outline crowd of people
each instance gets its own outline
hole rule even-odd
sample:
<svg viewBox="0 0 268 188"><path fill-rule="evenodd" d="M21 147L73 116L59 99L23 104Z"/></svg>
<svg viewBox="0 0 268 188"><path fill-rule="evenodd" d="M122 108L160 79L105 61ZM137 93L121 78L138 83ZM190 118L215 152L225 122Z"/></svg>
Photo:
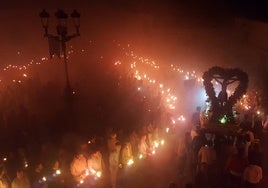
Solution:
<svg viewBox="0 0 268 188"><path fill-rule="evenodd" d="M34 164L28 164L33 160L27 159L25 150L20 149L17 156L6 156L1 164L1 168L0 187L23 188L32 187L36 188L53 187L86 187L90 186L95 187L110 187L115 188L118 184L118 180L122 184L123 179L127 178L124 173L126 169L130 168L136 161L147 158L155 154L157 148L164 144L163 134L164 129L160 131L158 127L157 127L150 124L134 131L128 135L120 131L116 132L111 130L107 132L107 136L101 137L96 137L80 143L75 152L68 154L64 153L64 151L49 151L53 146L45 145L42 146L38 156L33 156L38 159ZM54 158L49 156L54 152Z"/></svg>
<svg viewBox="0 0 268 188"><path fill-rule="evenodd" d="M129 135L122 131L107 130L106 136L100 137L96 136L88 140L83 140L75 152L67 153L60 149L57 151L49 151L52 147L47 144L43 145L40 150L39 155L34 157L39 159L33 164L29 164L32 160L28 158L27 153L22 148L18 149L17 153L6 156L2 156L2 162L0 168L0 187L3 188L52 187L85 187L89 186L96 187L118 187L118 184L122 185L122 179L126 179L127 175L124 173L135 161L149 157L155 154L155 149L165 142L164 138L167 133L167 128L157 126L150 124L133 131ZM176 143L169 143L175 151L176 162L178 171L178 178L184 176L190 176L191 183L187 182L183 182L185 187L208 188L218 187L239 188L256 188L263 177L262 169L263 169L262 145L263 141L263 127L264 123L255 118L253 123L247 114L237 126L238 130L235 134L230 134L223 132L212 132L200 127L194 119L192 123L195 127L190 131L186 131L183 139L175 128L170 134L175 135L175 140L170 140ZM169 187L180 187L175 183L171 183ZM54 158L50 156L53 152L58 154L54 154Z"/></svg>
<svg viewBox="0 0 268 188"><path fill-rule="evenodd" d="M70 171L76 182L81 184L88 183L106 184L107 187L111 187L113 188L117 187L117 183L118 179L126 178L123 171L133 165L136 160L145 159L150 156L155 154L155 149L164 144L164 140L160 138L158 128L150 124L147 126L145 126L138 130L134 131L128 136L122 134L118 137L116 132L110 132L106 143L102 142L105 145L100 145L101 141L95 140L90 141L89 147L84 147L75 157L71 162Z"/></svg>
<svg viewBox="0 0 268 188"><path fill-rule="evenodd" d="M262 146L264 138L263 133L263 127L265 123L255 116L251 120L249 115L245 114L242 121L239 124L235 125L235 132L229 132L221 130L215 131L215 128L213 131L202 127L196 120L196 114L194 114L192 124L195 127L190 131L186 132L184 140L181 140L177 147L177 151L179 171L180 176L183 176L188 170L188 176L192 176L193 178L187 181L191 181L191 186L198 188L211 188L215 187L232 188L257 188L263 177L263 161ZM187 167L187 161L189 161L189 165Z"/></svg>
<svg viewBox="0 0 268 188"><path fill-rule="evenodd" d="M118 71L115 71L113 65L108 65L110 61L102 61L102 63L96 62L91 64L91 66L82 70L86 72L84 75L79 69L79 79L83 80L74 86L74 97L71 109L63 98L62 84L52 79L52 81L43 82L38 75L29 79L25 80L23 84L6 85L2 87L0 94L0 102L1 106L0 111L0 145L1 151L0 156L1 186L11 187L16 177L21 180L32 187L49 186L59 187L58 182L65 186L75 184L70 177L76 177L77 170L70 170L74 154L81 150L85 151L87 146L89 150L82 155L86 158L87 165L92 163L91 161L99 156L104 158L105 170L100 174L98 169L96 169L96 178L108 178L109 170L109 162L116 164L116 157L118 152L106 149L106 145L105 140L106 136L105 129L112 126L117 129L121 129L125 131L124 135L129 135L133 128L151 121L156 121L161 117L160 99L150 93L145 86L131 75L120 74ZM116 150L125 151L125 136L117 145ZM133 157L139 148L137 145L132 145ZM88 138L98 137L97 141L92 140L90 145L88 142ZM143 92L136 90L139 87L143 88ZM147 150L145 144L140 148ZM119 163L123 165L127 162L123 161ZM87 169L95 169L90 165ZM99 80L97 86L95 80ZM96 74L96 72L101 72L101 74ZM110 158L108 150L111 154Z"/></svg>
<svg viewBox="0 0 268 188"><path fill-rule="evenodd" d="M116 188L118 184L122 185L122 179L127 179L127 175L123 175L126 169L138 160L146 158L154 154L157 147L165 142L165 136L168 132L174 136L173 140L169 138L170 144L175 152L176 161L178 172L178 179L186 176L185 181L172 183L170 186L177 186L183 182L182 187L210 188L217 187L249 188L258 186L262 179L263 159L261 150L264 138L262 130L266 127L268 120L262 121L256 115L251 118L246 114L238 124L234 125L236 132L214 132L207 129L202 124L200 108L197 108L197 110L193 115L192 122L188 124L188 128L178 130L174 129L174 124L165 122L163 127L150 124L131 131L120 129L116 131L108 129L102 136L94 136L90 138L80 139L65 136L65 139L69 141L62 145L55 145L54 140L49 141L40 145L37 151L28 148L18 147L16 151L10 152L1 156L0 175L0 188L55 187L86 187L89 185L97 187L109 187ZM26 110L21 107L21 115ZM65 150L69 147L77 150ZM76 142L76 147L70 146ZM185 131L185 137L181 136ZM189 127L194 127L190 131Z"/></svg>
<svg viewBox="0 0 268 188"><path fill-rule="evenodd" d="M146 125L130 132L119 129L116 131L111 129L107 129L106 134L85 139L67 138L69 140L64 147L53 145L53 140L41 145L38 151L34 155L27 152L25 148L19 148L15 151L1 156L0 175L0 188L55 187L86 187L89 185L93 187L118 187L118 184L122 186L127 178L125 171L138 160L147 158L155 154L155 149L165 142L165 136L169 133L169 144L173 150L178 172L178 180L183 177L186 177L184 181L171 183L170 186L179 187L178 183L183 187L210 188L216 187L241 188L246 188L257 187L263 176L263 165L262 146L264 138L263 133L267 121L262 121L257 115L252 118L248 115L244 115L241 121L235 127L236 132L216 132L205 128L202 124L200 108L199 107L193 115L191 125L182 129L177 130L175 125L166 123L165 127L157 126L153 124ZM76 150L66 151L66 146L71 146L74 142L78 142ZM172 140L170 135L175 136Z"/></svg>

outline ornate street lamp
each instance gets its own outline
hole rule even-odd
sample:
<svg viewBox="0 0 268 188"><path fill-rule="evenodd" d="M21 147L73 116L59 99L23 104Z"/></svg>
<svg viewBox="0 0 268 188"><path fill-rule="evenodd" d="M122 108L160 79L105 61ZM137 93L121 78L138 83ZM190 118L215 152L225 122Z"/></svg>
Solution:
<svg viewBox="0 0 268 188"><path fill-rule="evenodd" d="M50 43L50 55L52 55L56 53L59 57L62 52L64 59L65 75L66 79L65 96L68 101L72 99L73 91L70 82L69 77L67 60L66 51L66 42L70 41L73 38L80 36L79 27L80 29L80 15L75 9L71 14L71 16L73 20L76 31L76 33L71 35L68 35L67 22L68 18L68 14L65 13L62 9L58 9L58 10L55 14L56 19L57 17L58 23L56 27L57 35L53 35L48 33L49 23L49 17L50 17L49 13L47 13L45 9L39 14L39 15L45 32L44 37L48 37L49 41L54 41Z"/></svg>
<svg viewBox="0 0 268 188"><path fill-rule="evenodd" d="M43 28L44 28L45 32L44 36L47 36L48 32L49 18L50 17L49 13L46 12L44 8L42 12L40 12L39 16L40 16Z"/></svg>
<svg viewBox="0 0 268 188"><path fill-rule="evenodd" d="M80 27L80 13L79 13L74 9L72 13L71 14L72 19L73 17L73 22L76 29L76 33L79 37L80 33L79 29Z"/></svg>

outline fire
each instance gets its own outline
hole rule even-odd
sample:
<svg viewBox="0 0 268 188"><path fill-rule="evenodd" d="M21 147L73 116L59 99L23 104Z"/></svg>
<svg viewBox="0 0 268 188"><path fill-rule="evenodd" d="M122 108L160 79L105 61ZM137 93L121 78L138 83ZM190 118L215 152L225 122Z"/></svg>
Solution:
<svg viewBox="0 0 268 188"><path fill-rule="evenodd" d="M85 176L88 176L89 175L89 171L87 169L85 172Z"/></svg>
<svg viewBox="0 0 268 188"><path fill-rule="evenodd" d="M56 174L59 175L61 174L61 172L58 168L58 170L56 170Z"/></svg>
<svg viewBox="0 0 268 188"><path fill-rule="evenodd" d="M155 141L154 142L154 147L157 148L159 147L159 142Z"/></svg>
<svg viewBox="0 0 268 188"><path fill-rule="evenodd" d="M167 134L169 132L169 128L167 126L166 131Z"/></svg>
<svg viewBox="0 0 268 188"><path fill-rule="evenodd" d="M130 166L134 164L134 163L133 159L130 159L127 163L128 166Z"/></svg>
<svg viewBox="0 0 268 188"><path fill-rule="evenodd" d="M99 179L102 175L103 174L99 171L98 172L97 170L96 175Z"/></svg>

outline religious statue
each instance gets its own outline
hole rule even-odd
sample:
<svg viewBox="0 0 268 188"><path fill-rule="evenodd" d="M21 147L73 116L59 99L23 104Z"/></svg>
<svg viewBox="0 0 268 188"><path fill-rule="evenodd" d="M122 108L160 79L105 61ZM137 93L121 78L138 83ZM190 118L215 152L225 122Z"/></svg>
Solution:
<svg viewBox="0 0 268 188"><path fill-rule="evenodd" d="M240 69L226 69L219 67L213 67L206 71L203 76L205 89L209 99L208 99L211 103L212 116L210 121L214 123L234 123L233 111L233 107L235 104L246 92L248 84L248 75ZM227 92L228 86L238 81L238 85L233 92L230 93L229 97ZM221 85L221 90L217 96L213 85L213 81Z"/></svg>

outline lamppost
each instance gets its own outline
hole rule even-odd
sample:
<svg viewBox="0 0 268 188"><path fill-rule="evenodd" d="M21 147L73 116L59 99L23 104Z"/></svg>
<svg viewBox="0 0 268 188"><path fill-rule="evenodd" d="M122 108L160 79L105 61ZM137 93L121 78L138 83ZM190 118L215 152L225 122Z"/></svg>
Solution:
<svg viewBox="0 0 268 188"><path fill-rule="evenodd" d="M58 21L58 23L56 27L57 35L53 35L48 33L49 23L49 18L50 16L48 12L44 9L43 10L39 15L41 19L42 25L44 29L44 37L48 37L49 41L53 41L53 43L48 45L53 45L55 46L50 46L50 55L53 55L55 52L59 57L62 52L63 57L65 72L66 81L65 94L66 100L69 101L72 99L73 91L71 87L69 76L67 59L66 54L66 42L70 41L73 38L80 36L79 27L80 29L80 15L75 9L70 15L73 20L74 25L77 32L71 35L68 35L67 24L68 14L65 13L62 9L58 9L58 10L55 14L56 17Z"/></svg>

